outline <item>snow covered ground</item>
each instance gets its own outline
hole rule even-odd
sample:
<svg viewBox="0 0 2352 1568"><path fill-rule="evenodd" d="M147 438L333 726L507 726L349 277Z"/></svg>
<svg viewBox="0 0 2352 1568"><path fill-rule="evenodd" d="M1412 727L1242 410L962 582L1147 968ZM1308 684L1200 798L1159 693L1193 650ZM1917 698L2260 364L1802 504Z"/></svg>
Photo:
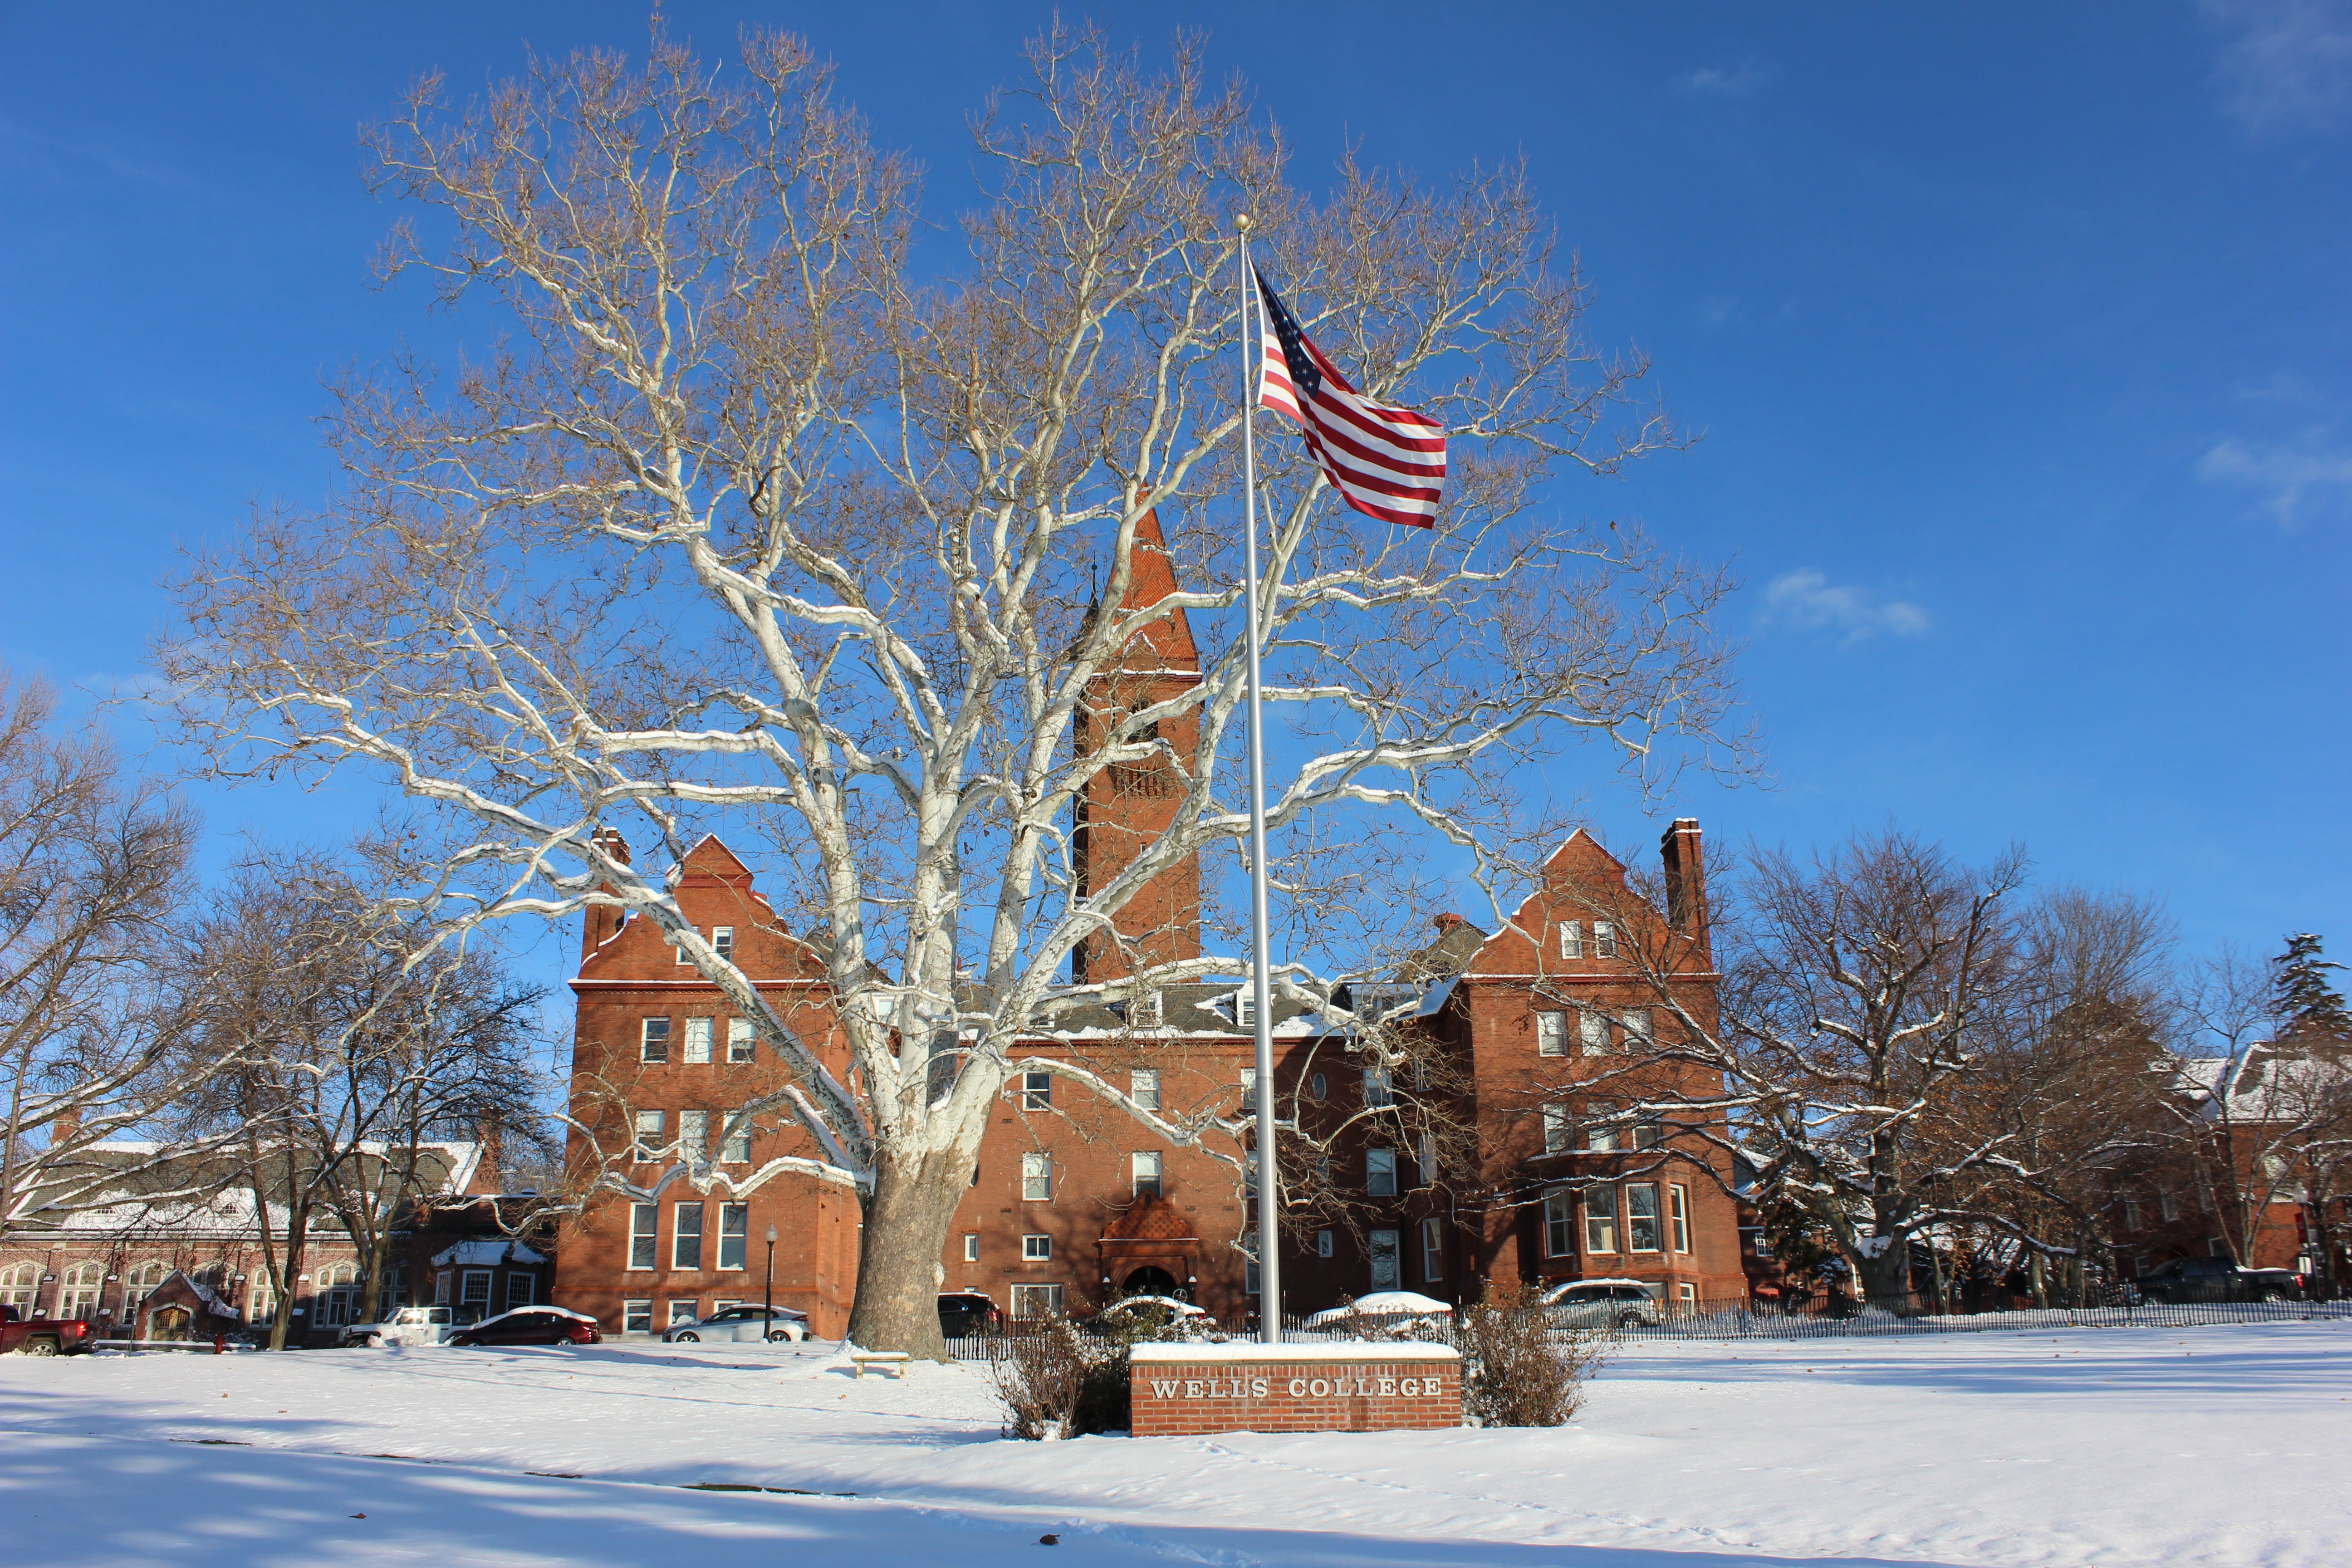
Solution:
<svg viewBox="0 0 2352 1568"><path fill-rule="evenodd" d="M1576 1423L1561 1430L1007 1442L983 1375L970 1367L920 1366L904 1384L849 1373L821 1350L614 1344L585 1351L394 1351L0 1360L0 1563L57 1564L674 1563L704 1557L855 1564L1245 1563L1723 1568L1747 1563L2350 1563L2352 1552L2352 1324L2308 1324L1764 1343L1642 1342L1620 1350ZM698 1482L778 1491L690 1490Z"/></svg>

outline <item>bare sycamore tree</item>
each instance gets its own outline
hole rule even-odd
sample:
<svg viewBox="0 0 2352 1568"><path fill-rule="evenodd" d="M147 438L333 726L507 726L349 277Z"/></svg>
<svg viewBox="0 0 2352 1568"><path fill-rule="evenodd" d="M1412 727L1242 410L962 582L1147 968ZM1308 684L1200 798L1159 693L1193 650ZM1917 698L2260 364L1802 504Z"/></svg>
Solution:
<svg viewBox="0 0 2352 1568"><path fill-rule="evenodd" d="M0 670L0 1071L5 1074L5 1122L0 1126L0 1235L84 1205L115 1180L119 1170L90 1156L91 1145L139 1130L186 1081L187 1070L173 1070L174 1022L161 979L172 956L168 928L184 888L195 819L151 784L131 777L101 735L59 733L55 691L38 682L16 682Z"/></svg>
<svg viewBox="0 0 2352 1568"><path fill-rule="evenodd" d="M1238 285L1233 216L1255 216L1262 263L1370 396L1413 402L1451 428L1449 505L1433 532L1359 526L1286 441L1265 442L1268 575L1254 612L1271 651L1267 698L1288 721L1268 807L1276 826L1362 836L1386 821L1456 853L1515 827L1508 770L1591 736L1646 779L1713 743L1728 674L1705 618L1725 585L1625 531L1556 526L1544 486L1559 472L1603 472L1673 437L1631 402L1644 364L1596 353L1580 331L1587 293L1517 168L1425 186L1344 165L1321 196L1286 184L1281 143L1253 123L1242 88L1207 89L1191 44L1155 79L1090 37L1055 33L1031 48L1032 78L974 121L979 193L953 255L917 258L917 176L832 97L829 73L796 37L750 35L732 74L659 40L642 68L604 54L550 63L458 110L430 77L372 141L384 188L423 208L430 227L394 237L387 274L419 273L511 335L446 378L412 357L341 388L329 426L343 483L323 512L267 516L186 574L189 636L163 654L206 751L230 776L355 764L436 811L448 847L434 897L473 921L616 907L653 921L757 1028L792 1081L739 1113L793 1115L809 1151L763 1166L855 1189L866 1215L852 1334L867 1345L935 1346L934 1268L1005 1073L1045 1069L1082 1084L1179 1144L1200 1135L1132 1101L1080 1062L1023 1054L1064 1010L1242 966L1230 951L1066 978L1070 955L1160 873L1206 856L1229 868L1245 832L1239 773ZM827 1060L680 913L666 879L700 830L728 825L768 837L803 892L799 929L823 954L845 1051ZM1176 777L1169 824L1112 876L1081 878L1067 831L1073 805L1102 770L1150 763ZM1182 616L1200 640L1199 671L1152 701L1079 724L1106 673ZM1178 591L1146 604L1129 596L1153 518L1165 519ZM1284 994L1323 1001L1328 975L1294 963ZM625 860L601 831L623 826L642 852Z"/></svg>

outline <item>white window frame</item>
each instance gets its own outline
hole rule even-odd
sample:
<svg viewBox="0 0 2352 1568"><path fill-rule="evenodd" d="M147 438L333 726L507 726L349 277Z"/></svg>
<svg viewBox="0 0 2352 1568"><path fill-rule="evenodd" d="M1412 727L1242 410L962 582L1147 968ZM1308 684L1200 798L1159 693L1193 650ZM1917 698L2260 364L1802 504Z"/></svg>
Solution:
<svg viewBox="0 0 2352 1568"><path fill-rule="evenodd" d="M1619 1020L1622 1040L1622 1050L1628 1054L1649 1049L1654 1043L1653 1010L1647 1007L1632 1007L1621 1010Z"/></svg>
<svg viewBox="0 0 2352 1568"><path fill-rule="evenodd" d="M751 1020L744 1017L730 1017L728 1021L728 1062L735 1064L750 1063L756 1060L756 1035Z"/></svg>
<svg viewBox="0 0 2352 1568"><path fill-rule="evenodd" d="M719 1204L717 1268L719 1271L744 1271L748 1267L750 1233L748 1203L723 1203ZM730 1240L735 1241L736 1262L728 1262Z"/></svg>
<svg viewBox="0 0 2352 1568"><path fill-rule="evenodd" d="M640 1061L646 1064L665 1064L668 1062L673 1031L672 1021L668 1016L648 1016L641 1019Z"/></svg>
<svg viewBox="0 0 2352 1568"><path fill-rule="evenodd" d="M1579 1054L1584 1057L1599 1057L1609 1053L1611 1043L1611 1030L1607 1016L1597 1009L1586 1008L1579 1012Z"/></svg>
<svg viewBox="0 0 2352 1568"><path fill-rule="evenodd" d="M1441 1282L1444 1277L1443 1263L1444 1240L1442 1220L1437 1216L1425 1216L1421 1222L1421 1234L1424 1283Z"/></svg>
<svg viewBox="0 0 2352 1568"><path fill-rule="evenodd" d="M1615 1186L1600 1186L1587 1189L1583 1195L1585 1231L1585 1253L1590 1254L1615 1255L1618 1251L1618 1208Z"/></svg>
<svg viewBox="0 0 2352 1568"><path fill-rule="evenodd" d="M1610 1153L1619 1152L1621 1140L1617 1123L1619 1107L1613 1101L1591 1101L1586 1108L1586 1146L1589 1152Z"/></svg>
<svg viewBox="0 0 2352 1568"><path fill-rule="evenodd" d="M1595 921L1592 927L1592 941L1593 956L1599 958L1612 958L1616 956L1618 929L1612 922Z"/></svg>
<svg viewBox="0 0 2352 1568"><path fill-rule="evenodd" d="M710 942L719 957L732 963L734 955L735 927L730 926L713 926L710 934Z"/></svg>
<svg viewBox="0 0 2352 1568"><path fill-rule="evenodd" d="M1581 960L1584 956L1581 921L1565 921L1559 924L1559 947L1560 958L1570 960Z"/></svg>
<svg viewBox="0 0 2352 1568"><path fill-rule="evenodd" d="M1546 1256L1554 1258L1575 1257L1575 1191L1568 1186L1548 1189L1544 1197L1543 1218Z"/></svg>
<svg viewBox="0 0 2352 1568"><path fill-rule="evenodd" d="M1570 1152L1572 1143L1574 1122L1569 1107L1563 1105L1551 1104L1541 1107L1544 1153L1553 1154Z"/></svg>
<svg viewBox="0 0 2352 1568"><path fill-rule="evenodd" d="M682 1110L678 1114L678 1143L680 1158L689 1161L700 1160L707 1154L709 1142L711 1113L706 1110Z"/></svg>
<svg viewBox="0 0 2352 1568"><path fill-rule="evenodd" d="M714 1019L708 1016L685 1017L680 1060L685 1065L709 1065L712 1059Z"/></svg>
<svg viewBox="0 0 2352 1568"><path fill-rule="evenodd" d="M1136 1069L1130 1075L1129 1097L1139 1109L1155 1111L1161 1110L1161 1078L1159 1069Z"/></svg>
<svg viewBox="0 0 2352 1568"><path fill-rule="evenodd" d="M1668 1184L1669 1219L1674 1252L1687 1255L1692 1251L1688 1187L1683 1184Z"/></svg>
<svg viewBox="0 0 2352 1568"><path fill-rule="evenodd" d="M1697 1297L1696 1283L1681 1282L1676 1285L1676 1307L1686 1314L1696 1311Z"/></svg>
<svg viewBox="0 0 2352 1568"><path fill-rule="evenodd" d="M652 1331L654 1302L651 1298L630 1298L622 1302L622 1331L624 1334L648 1334Z"/></svg>
<svg viewBox="0 0 2352 1568"><path fill-rule="evenodd" d="M753 1128L751 1123L747 1118L736 1131L722 1137L719 1160L721 1163L747 1163L751 1160L751 1143Z"/></svg>
<svg viewBox="0 0 2352 1568"><path fill-rule="evenodd" d="M1148 1192L1155 1195L1164 1195L1165 1186L1164 1157L1159 1151L1139 1151L1131 1153L1130 1160L1131 1190L1138 1197Z"/></svg>
<svg viewBox="0 0 2352 1568"><path fill-rule="evenodd" d="M671 1247L671 1269L681 1272L701 1272L704 1268L703 1258L708 1219L703 1200L678 1200L672 1205ZM688 1261L685 1244L690 1233L693 1241L692 1262ZM688 1210L692 1211L693 1229L689 1234L684 1224Z"/></svg>
<svg viewBox="0 0 2352 1568"><path fill-rule="evenodd" d="M1255 1030L1256 1020L1256 1001L1254 989L1234 993L1234 1016L1238 1028Z"/></svg>
<svg viewBox="0 0 2352 1568"><path fill-rule="evenodd" d="M510 1268L508 1278L504 1310L511 1310L536 1304L536 1275L529 1269Z"/></svg>
<svg viewBox="0 0 2352 1568"><path fill-rule="evenodd" d="M633 1150L641 1161L650 1160L656 1151L666 1147L666 1113L658 1110L635 1111L633 1118Z"/></svg>
<svg viewBox="0 0 2352 1568"><path fill-rule="evenodd" d="M1021 1108L1024 1110L1044 1110L1052 1109L1053 1074L1047 1071L1024 1071L1020 1091Z"/></svg>
<svg viewBox="0 0 2352 1568"><path fill-rule="evenodd" d="M631 1228L628 1268L633 1271L656 1269L658 1259L658 1205L655 1203L636 1203L630 1205ZM644 1261L637 1261L642 1254Z"/></svg>
<svg viewBox="0 0 2352 1568"><path fill-rule="evenodd" d="M1626 1247L1630 1253L1646 1255L1660 1253L1665 1239L1657 1184L1646 1182L1625 1183ZM1646 1222L1648 1233L1646 1246L1643 1240L1643 1226ZM1642 1212L1645 1196L1648 1213Z"/></svg>
<svg viewBox="0 0 2352 1568"><path fill-rule="evenodd" d="M1375 1148L1365 1151L1365 1191L1369 1196L1396 1196L1398 1192L1396 1152L1393 1149Z"/></svg>
<svg viewBox="0 0 2352 1568"><path fill-rule="evenodd" d="M1022 1200L1026 1203L1049 1203L1053 1201L1053 1163L1050 1152L1040 1151L1024 1152L1022 1158Z"/></svg>
<svg viewBox="0 0 2352 1568"><path fill-rule="evenodd" d="M980 1260L981 1251L981 1238L979 1233L965 1233L963 1237L963 1260L968 1263L975 1263Z"/></svg>
<svg viewBox="0 0 2352 1568"><path fill-rule="evenodd" d="M667 1321L664 1328L674 1328L698 1321L702 1317L698 1298L670 1298L667 1303Z"/></svg>
<svg viewBox="0 0 2352 1568"><path fill-rule="evenodd" d="M1569 1054L1568 1015L1556 1011L1539 1011L1535 1014L1538 1053L1539 1057L1562 1058Z"/></svg>
<svg viewBox="0 0 2352 1568"><path fill-rule="evenodd" d="M1151 989L1137 994L1130 1001L1128 1020L1131 1026L1158 1026L1162 1020L1162 999L1160 990Z"/></svg>
<svg viewBox="0 0 2352 1568"><path fill-rule="evenodd" d="M1368 1276L1369 1289L1375 1290L1399 1289L1402 1285L1401 1236L1397 1229L1383 1227L1369 1231Z"/></svg>
<svg viewBox="0 0 2352 1568"><path fill-rule="evenodd" d="M1040 1318L1055 1318L1063 1315L1065 1300L1065 1286L1059 1283L1016 1283L1010 1286L1010 1312L1013 1321L1034 1321Z"/></svg>
<svg viewBox="0 0 2352 1568"><path fill-rule="evenodd" d="M1024 1235L1022 1240L1022 1260L1025 1263L1051 1261L1054 1256L1053 1238L1049 1234L1029 1233Z"/></svg>
<svg viewBox="0 0 2352 1568"><path fill-rule="evenodd" d="M1362 1069L1364 1102L1368 1109L1384 1109L1393 1106L1395 1101L1393 1080L1387 1068L1380 1066L1368 1066Z"/></svg>

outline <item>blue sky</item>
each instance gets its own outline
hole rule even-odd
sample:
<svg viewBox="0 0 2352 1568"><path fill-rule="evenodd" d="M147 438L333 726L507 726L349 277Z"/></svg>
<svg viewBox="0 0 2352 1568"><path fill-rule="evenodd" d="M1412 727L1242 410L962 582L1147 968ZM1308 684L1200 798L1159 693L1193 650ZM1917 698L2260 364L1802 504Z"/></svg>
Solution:
<svg viewBox="0 0 2352 1568"><path fill-rule="evenodd" d="M1214 63L1245 72L1314 182L1351 138L1367 160L1434 174L1521 153L1597 287L1596 335L1648 350L1671 407L1704 441L1561 498L1589 516L1636 519L1695 556L1738 559L1745 699L1769 747L1772 788L1690 786L1659 813L1698 815L1715 837L1822 844L1891 818L1975 858L2021 838L2045 877L2162 895L2193 949L2231 939L2268 953L2288 929L2330 931L2347 954L2347 590L2352 590L2352 9L2341 5L1394 6L1343 5L1067 6L1156 52L1179 21L1206 31ZM0 500L10 581L0 660L89 690L136 679L178 543L229 530L251 500L316 500L327 476L312 422L333 369L441 332L413 292L372 293L366 260L395 214L365 193L354 132L429 66L467 87L520 66L523 46L643 45L641 5L410 4L397 8L12 5L0 9L0 453L12 478ZM1049 5L669 5L673 30L720 49L746 20L797 27L840 63L843 90L929 166L938 212L968 190L961 128ZM200 797L217 837L330 832L359 792L311 801L250 790ZM1654 829L1571 752L1553 785L1592 789L1597 826L1646 855Z"/></svg>

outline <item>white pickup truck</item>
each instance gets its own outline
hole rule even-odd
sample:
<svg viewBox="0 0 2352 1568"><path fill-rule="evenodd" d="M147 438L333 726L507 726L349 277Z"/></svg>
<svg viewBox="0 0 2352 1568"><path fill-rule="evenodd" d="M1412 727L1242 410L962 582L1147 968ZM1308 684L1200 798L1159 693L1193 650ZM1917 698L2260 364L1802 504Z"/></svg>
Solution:
<svg viewBox="0 0 2352 1568"><path fill-rule="evenodd" d="M455 1330L452 1308L446 1306L417 1306L400 1309L391 1319L377 1322L349 1325L343 1331L342 1342L346 1346L429 1346L444 1344Z"/></svg>

